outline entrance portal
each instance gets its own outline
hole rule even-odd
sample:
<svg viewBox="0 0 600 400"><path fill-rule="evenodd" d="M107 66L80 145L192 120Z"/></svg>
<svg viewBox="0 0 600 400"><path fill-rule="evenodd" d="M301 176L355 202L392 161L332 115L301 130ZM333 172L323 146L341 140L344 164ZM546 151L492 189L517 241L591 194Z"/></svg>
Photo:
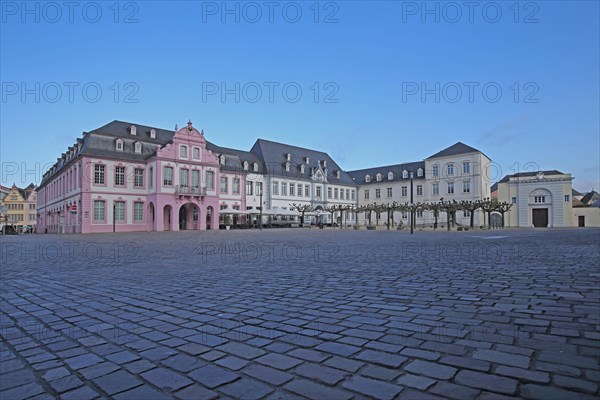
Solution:
<svg viewBox="0 0 600 400"><path fill-rule="evenodd" d="M542 208L540 209L532 209L532 218L533 226L536 227L547 227L548 225L548 209L546 208Z"/></svg>
<svg viewBox="0 0 600 400"><path fill-rule="evenodd" d="M578 227L585 227L585 216L578 216Z"/></svg>
<svg viewBox="0 0 600 400"><path fill-rule="evenodd" d="M187 228L187 223L186 225L187 219L187 215L186 208L185 206L181 206L179 212L179 230L186 230Z"/></svg>

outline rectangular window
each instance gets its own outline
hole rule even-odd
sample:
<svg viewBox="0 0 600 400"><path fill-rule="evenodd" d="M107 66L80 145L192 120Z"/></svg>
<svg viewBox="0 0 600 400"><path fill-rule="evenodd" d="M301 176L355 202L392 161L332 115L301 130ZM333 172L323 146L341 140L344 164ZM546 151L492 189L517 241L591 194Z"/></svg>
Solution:
<svg viewBox="0 0 600 400"><path fill-rule="evenodd" d="M453 175L454 171L454 167L453 164L448 164L447 167L447 173L449 176Z"/></svg>
<svg viewBox="0 0 600 400"><path fill-rule="evenodd" d="M468 210L463 210L463 217L470 217L470 211Z"/></svg>
<svg viewBox="0 0 600 400"><path fill-rule="evenodd" d="M405 219L407 219L407 213L408 212L404 211L400 214L402 214L402 218Z"/></svg>
<svg viewBox="0 0 600 400"><path fill-rule="evenodd" d="M334 199L338 199L339 197L339 193L338 188L335 188L334 191Z"/></svg>
<svg viewBox="0 0 600 400"><path fill-rule="evenodd" d="M303 195L303 186L302 184L298 184L297 187L297 196L302 197Z"/></svg>
<svg viewBox="0 0 600 400"><path fill-rule="evenodd" d="M433 183L432 186L432 194L434 195L438 195L439 193L439 183Z"/></svg>
<svg viewBox="0 0 600 400"><path fill-rule="evenodd" d="M468 181L463 181L463 193L470 193L470 182Z"/></svg>
<svg viewBox="0 0 600 400"><path fill-rule="evenodd" d="M351 190L351 200L355 200L355 190L353 190L355 189Z"/></svg>
<svg viewBox="0 0 600 400"><path fill-rule="evenodd" d="M380 189L375 189L375 198L378 199L381 197Z"/></svg>
<svg viewBox="0 0 600 400"><path fill-rule="evenodd" d="M449 194L453 194L454 192L454 182L448 182L447 185L447 193Z"/></svg>
<svg viewBox="0 0 600 400"><path fill-rule="evenodd" d="M305 185L304 188L304 193L305 197L310 197L310 187L309 185Z"/></svg>
<svg viewBox="0 0 600 400"><path fill-rule="evenodd" d="M164 167L163 172L163 186L172 186L173 184L173 168L171 167Z"/></svg>
<svg viewBox="0 0 600 400"><path fill-rule="evenodd" d="M94 203L94 221L104 221L105 219L105 201L103 200L95 200Z"/></svg>
<svg viewBox="0 0 600 400"><path fill-rule="evenodd" d="M115 201L114 205L115 207L114 209L115 215L114 217L116 222L124 222L125 220L125 202L121 201Z"/></svg>
<svg viewBox="0 0 600 400"><path fill-rule="evenodd" d="M134 202L134 211L133 213L135 222L142 222L143 220L143 214L144 203L140 202Z"/></svg>
<svg viewBox="0 0 600 400"><path fill-rule="evenodd" d="M180 157L183 158L187 158L187 146L183 145L181 145L180 148Z"/></svg>
<svg viewBox="0 0 600 400"><path fill-rule="evenodd" d="M438 177L439 175L439 167L438 165L434 165L432 171L433 178L434 177Z"/></svg>
<svg viewBox="0 0 600 400"><path fill-rule="evenodd" d="M416 195L418 196L422 196L423 194L423 186L421 185L417 185L416 188Z"/></svg>
<svg viewBox="0 0 600 400"><path fill-rule="evenodd" d="M322 190L321 186L316 186L316 198L321 199L321 190Z"/></svg>
<svg viewBox="0 0 600 400"><path fill-rule="evenodd" d="M192 170L192 179L191 186L195 189L197 189L200 185L200 171L198 170Z"/></svg>
<svg viewBox="0 0 600 400"><path fill-rule="evenodd" d="M256 182L256 194L257 196L261 196L262 192L262 187L263 183L261 182Z"/></svg>
<svg viewBox="0 0 600 400"><path fill-rule="evenodd" d="M214 171L206 171L206 184L207 190L214 190Z"/></svg>
<svg viewBox="0 0 600 400"><path fill-rule="evenodd" d="M273 185L272 192L273 190L273 195L279 195L279 182L277 181L273 181Z"/></svg>
<svg viewBox="0 0 600 400"><path fill-rule="evenodd" d="M97 184L101 184L101 185L105 184L105 166L103 165L97 164L95 165L94 176L94 183Z"/></svg>
<svg viewBox="0 0 600 400"><path fill-rule="evenodd" d="M328 196L327 194L328 199L331 199L332 197L332 189L330 186L328 189Z"/></svg>
<svg viewBox="0 0 600 400"><path fill-rule="evenodd" d="M517 202L517 197L512 197L511 202L513 203L511 204L516 204Z"/></svg>
<svg viewBox="0 0 600 400"><path fill-rule="evenodd" d="M189 185L189 170L187 169L180 169L180 181L179 183L181 187L186 187L186 189Z"/></svg>
<svg viewBox="0 0 600 400"><path fill-rule="evenodd" d="M564 200L565 202L569 202L570 200L570 195L564 195Z"/></svg>
<svg viewBox="0 0 600 400"><path fill-rule="evenodd" d="M281 185L281 195L283 196L287 196L287 182L282 182Z"/></svg>
<svg viewBox="0 0 600 400"><path fill-rule="evenodd" d="M346 189L346 200L350 200L350 189Z"/></svg>
<svg viewBox="0 0 600 400"><path fill-rule="evenodd" d="M249 181L247 181L246 184L246 195L253 195L253 182Z"/></svg>
<svg viewBox="0 0 600 400"><path fill-rule="evenodd" d="M365 190L364 193L364 199L367 200L368 200L370 196L369 194L369 190Z"/></svg>
<svg viewBox="0 0 600 400"><path fill-rule="evenodd" d="M344 193L345 193L344 189L340 189L340 199L343 200L344 200Z"/></svg>
<svg viewBox="0 0 600 400"><path fill-rule="evenodd" d="M469 174L470 172L470 166L469 162L463 162L463 173L465 174Z"/></svg>
<svg viewBox="0 0 600 400"><path fill-rule="evenodd" d="M416 217L418 218L422 218L423 216L423 212L422 210L418 210L416 213Z"/></svg>
<svg viewBox="0 0 600 400"><path fill-rule="evenodd" d="M239 194L240 192L240 178L234 178L233 181L233 193L235 194Z"/></svg>
<svg viewBox="0 0 600 400"><path fill-rule="evenodd" d="M152 188L153 186L153 169L151 166L149 169L149 187Z"/></svg>
<svg viewBox="0 0 600 400"><path fill-rule="evenodd" d="M228 182L227 181L227 177L221 177L220 184L220 192L223 193L227 193L228 188L227 187Z"/></svg>
<svg viewBox="0 0 600 400"><path fill-rule="evenodd" d="M136 168L134 171L134 186L139 188L144 186L144 170L142 169Z"/></svg>
<svg viewBox="0 0 600 400"><path fill-rule="evenodd" d="M125 184L125 167L121 166L117 166L116 168L115 166L115 186L124 186Z"/></svg>
<svg viewBox="0 0 600 400"><path fill-rule="evenodd" d="M295 196L295 185L292 183L290 183L289 188L289 195L291 196Z"/></svg>
<svg viewBox="0 0 600 400"><path fill-rule="evenodd" d="M535 196L534 201L536 203L545 203L545 196Z"/></svg>
<svg viewBox="0 0 600 400"><path fill-rule="evenodd" d="M196 159L200 159L200 149L196 147L194 147L193 150L193 158Z"/></svg>
<svg viewBox="0 0 600 400"><path fill-rule="evenodd" d="M401 189L401 195L404 197L408 196L407 195L407 186L402 186Z"/></svg>

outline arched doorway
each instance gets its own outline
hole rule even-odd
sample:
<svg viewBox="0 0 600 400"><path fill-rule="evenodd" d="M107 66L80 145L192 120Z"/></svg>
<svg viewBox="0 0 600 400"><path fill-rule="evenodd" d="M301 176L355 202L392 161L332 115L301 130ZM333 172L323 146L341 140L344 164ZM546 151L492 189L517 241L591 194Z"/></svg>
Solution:
<svg viewBox="0 0 600 400"><path fill-rule="evenodd" d="M179 210L179 230L186 230L187 228L187 213L186 206L182 205Z"/></svg>
<svg viewBox="0 0 600 400"><path fill-rule="evenodd" d="M210 207L207 207L206 218L206 229L208 230L212 229L213 208L212 206L208 206Z"/></svg>
<svg viewBox="0 0 600 400"><path fill-rule="evenodd" d="M172 206L168 205L165 205L164 208L163 212L164 230L168 231L172 230L171 219L172 210Z"/></svg>
<svg viewBox="0 0 600 400"><path fill-rule="evenodd" d="M148 214L147 219L150 230L154 231L156 230L155 223L155 211L154 206L152 202L150 202L148 206Z"/></svg>
<svg viewBox="0 0 600 400"><path fill-rule="evenodd" d="M529 202L531 210L531 225L534 227L545 227L552 226L552 217L551 219L553 201L552 194L549 190L542 188L537 188L530 193L529 198Z"/></svg>

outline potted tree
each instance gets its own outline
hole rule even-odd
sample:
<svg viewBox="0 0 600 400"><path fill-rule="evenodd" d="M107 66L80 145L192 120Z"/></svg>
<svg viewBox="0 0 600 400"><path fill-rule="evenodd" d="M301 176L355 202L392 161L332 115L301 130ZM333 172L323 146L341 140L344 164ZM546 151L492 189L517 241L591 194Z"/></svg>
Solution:
<svg viewBox="0 0 600 400"><path fill-rule="evenodd" d="M227 214L225 215L224 216L224 223L226 230L230 230L232 222L232 220L231 215Z"/></svg>

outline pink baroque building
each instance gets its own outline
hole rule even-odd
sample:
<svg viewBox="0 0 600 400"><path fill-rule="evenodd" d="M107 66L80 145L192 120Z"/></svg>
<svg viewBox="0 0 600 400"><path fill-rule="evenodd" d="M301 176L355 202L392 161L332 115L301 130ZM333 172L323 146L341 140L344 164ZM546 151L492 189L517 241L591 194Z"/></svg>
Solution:
<svg viewBox="0 0 600 400"><path fill-rule="evenodd" d="M226 168L225 156L214 153L209 148L217 148L205 140L204 133L194 128L191 121L184 128L171 131L114 121L91 132L84 132L82 137L64 153L44 176L38 189L37 232L42 233L90 233L140 231L167 231L219 229L219 210L245 210L245 197L242 192L245 185L245 174L238 168Z"/></svg>

